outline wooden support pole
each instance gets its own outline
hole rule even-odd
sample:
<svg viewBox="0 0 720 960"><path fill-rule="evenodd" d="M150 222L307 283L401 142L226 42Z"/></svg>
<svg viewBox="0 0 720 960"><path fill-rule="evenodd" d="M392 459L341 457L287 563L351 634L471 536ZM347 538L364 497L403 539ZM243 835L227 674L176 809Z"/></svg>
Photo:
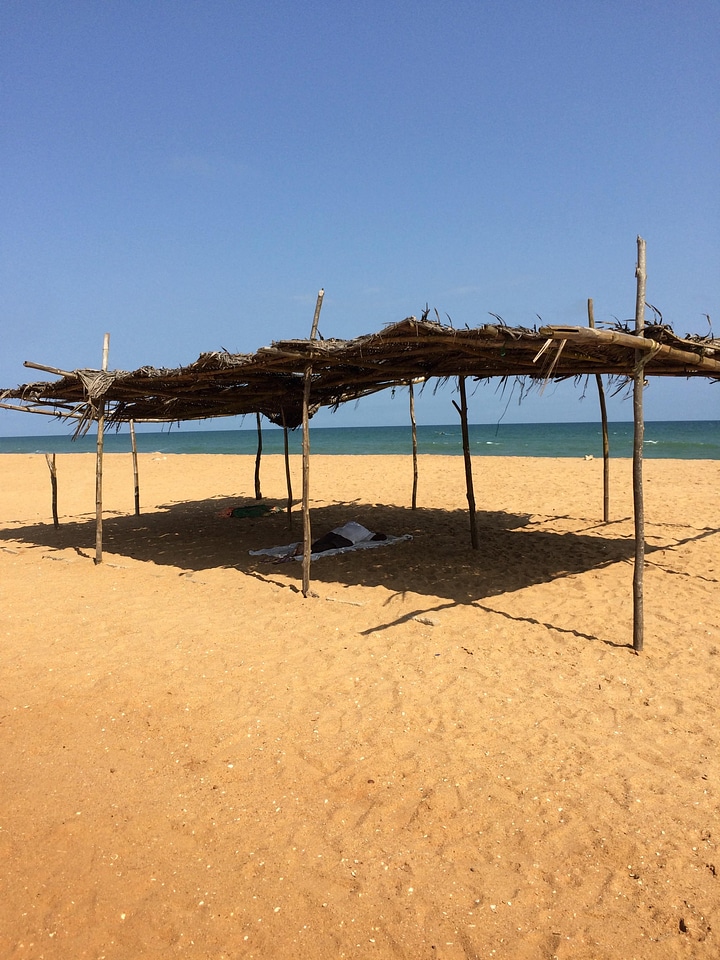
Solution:
<svg viewBox="0 0 720 960"><path fill-rule="evenodd" d="M414 394L413 382L409 381L409 408L411 424L412 440L413 470L413 479L411 509L416 511L417 503L418 469L417 452L417 435L415 415Z"/></svg>
<svg viewBox="0 0 720 960"><path fill-rule="evenodd" d="M311 332L310 340L315 340L317 336L319 321L324 295L324 290L322 287L318 293Z"/></svg>
<svg viewBox="0 0 720 960"><path fill-rule="evenodd" d="M101 399L98 405L97 422L96 480L96 541L95 564L102 564L103 540L103 520L102 497L104 431L105 409L105 401ZM108 365L108 359L110 334L106 333L104 337L102 363L102 369L106 372Z"/></svg>
<svg viewBox="0 0 720 960"><path fill-rule="evenodd" d="M468 420L467 401L465 383L465 376L458 377L461 402L460 407L453 400L453 404L461 416L462 439L466 478L466 485L470 524L471 542L472 549L478 549L478 541L476 519L476 512L472 473L472 463L469 443Z"/></svg>
<svg viewBox="0 0 720 960"><path fill-rule="evenodd" d="M261 421L261 415L258 411L256 414L257 426L257 449L255 465L255 498L258 500L262 499L260 476L260 469L263 443Z"/></svg>
<svg viewBox="0 0 720 960"><path fill-rule="evenodd" d="M309 412L312 378L312 367L309 363L305 369L302 417L302 471L303 493L302 505L303 529L302 593L305 598L309 593L312 537L311 530L311 521L309 507L309 481L310 459ZM318 293L310 339L314 340L317 335L319 320L324 294L322 287Z"/></svg>
<svg viewBox="0 0 720 960"><path fill-rule="evenodd" d="M54 528L57 529L59 525L58 513L57 490L56 454L54 453L51 455L46 453L45 455L51 478L51 489L52 511Z"/></svg>
<svg viewBox="0 0 720 960"><path fill-rule="evenodd" d="M302 502L303 534L302 589L303 596L307 597L309 592L311 555L311 522L309 508L309 456L310 450L309 427L309 402L311 386L311 367L307 366L305 373L302 418L302 474L303 496Z"/></svg>
<svg viewBox="0 0 720 960"><path fill-rule="evenodd" d="M134 497L135 515L140 516L140 502L139 479L137 447L134 421L130 420L129 423L133 468L134 490Z"/></svg>
<svg viewBox="0 0 720 960"><path fill-rule="evenodd" d="M285 422L284 410L282 415L283 421L284 456L287 494L287 507L288 523L291 530L292 528L292 501L293 497L289 453L289 440L288 429Z"/></svg>
<svg viewBox="0 0 720 960"><path fill-rule="evenodd" d="M643 403L644 377L644 351L639 349L635 354L635 363L633 401L634 426L633 461L633 495L634 507L635 551L633 585L633 648L636 653L643 651L644 633L644 565L645 543L643 486L643 452L644 430ZM646 287L646 245L644 239L638 236L637 240L638 256L636 273L637 281L635 328L636 337L644 336Z"/></svg>
<svg viewBox="0 0 720 960"><path fill-rule="evenodd" d="M603 519L604 523L609 523L609 440L606 399L601 374L595 374L601 415L603 446ZM594 329L595 325L593 300L589 298L587 302L589 326Z"/></svg>

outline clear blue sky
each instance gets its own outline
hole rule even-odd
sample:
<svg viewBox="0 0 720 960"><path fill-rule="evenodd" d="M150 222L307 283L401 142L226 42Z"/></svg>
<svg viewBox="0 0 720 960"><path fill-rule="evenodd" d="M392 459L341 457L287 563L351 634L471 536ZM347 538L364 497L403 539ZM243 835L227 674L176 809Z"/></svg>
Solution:
<svg viewBox="0 0 720 960"><path fill-rule="evenodd" d="M502 3L483 0L269 0L169 2L5 0L0 9L1 67L0 386L44 377L21 367L26 358L64 368L100 365L104 331L111 332L110 367L178 366L207 350L251 351L274 339L308 336L318 287L327 290L320 326L323 336L354 337L421 311L426 303L459 326L483 324L492 310L510 324L585 323L587 297L593 297L597 320L634 316L636 235L648 240L648 297L678 333L707 332L707 312L720 335L720 57L720 6L717 1L511 0ZM646 393L647 419L720 418L720 388L704 382L655 380ZM507 408L506 421L591 420L597 416L594 395L563 387ZM405 422L407 402L384 396L317 423ZM48 419L0 411L0 435L69 431ZM455 422L450 393L427 391L419 405L419 422ZM470 413L475 422L495 422L507 405L491 385L475 392ZM631 420L631 404L612 402L611 417Z"/></svg>

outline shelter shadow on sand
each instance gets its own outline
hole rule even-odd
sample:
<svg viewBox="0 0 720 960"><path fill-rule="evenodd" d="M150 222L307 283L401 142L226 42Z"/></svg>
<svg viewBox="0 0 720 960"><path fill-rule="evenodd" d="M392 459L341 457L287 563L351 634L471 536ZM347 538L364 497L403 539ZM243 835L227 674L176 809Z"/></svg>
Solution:
<svg viewBox="0 0 720 960"><path fill-rule="evenodd" d="M380 586L398 594L413 593L441 597L464 604L631 559L633 552L633 540L623 537L542 529L542 524L526 515L498 512L478 513L479 550L470 549L467 515L465 510L417 509L354 502L319 506L311 510L315 537L353 518L371 529L394 535L412 534L413 539L386 548L321 558L312 563L312 581L316 588L323 584L370 587ZM138 516L106 516L104 527L107 563L118 555L195 572L217 568L229 568L294 587L302 578L301 563L292 562L276 565L263 558L249 555L249 550L293 542L302 539L300 516L295 515L291 530L286 515L279 513L256 519L224 519L219 516L223 508L237 504L229 499L214 499L169 504L159 511ZM0 531L0 540L19 542L55 551L74 550L91 561L95 534L94 518L61 523L57 530L50 524L17 525ZM579 518L579 530L587 524Z"/></svg>

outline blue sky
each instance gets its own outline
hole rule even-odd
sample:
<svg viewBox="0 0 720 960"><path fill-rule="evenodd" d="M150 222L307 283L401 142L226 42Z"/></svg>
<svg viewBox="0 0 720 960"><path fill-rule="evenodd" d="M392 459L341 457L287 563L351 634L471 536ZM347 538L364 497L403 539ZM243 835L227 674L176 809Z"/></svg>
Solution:
<svg viewBox="0 0 720 960"><path fill-rule="evenodd" d="M99 366L104 332L111 332L110 367L177 366L215 348L247 353L275 339L308 336L318 287L327 290L319 329L325 337L355 337L431 307L458 326L484 324L492 310L511 324L586 323L586 298L593 297L597 320L634 316L636 235L648 241L648 297L678 333L707 332L707 313L720 331L719 75L720 7L715 0L603 2L416 0L170 2L5 0L0 9L1 67L0 386L41 378L21 366L26 359L66 368ZM475 422L596 419L597 402L565 384L518 404L489 385L474 391L470 413ZM720 388L702 381L654 381L646 392L647 419L720 418ZM314 422L337 425L406 422L406 403L384 395ZM426 390L418 405L418 422L454 423L451 392ZM0 411L0 435L69 431L48 419ZM611 418L632 419L631 403L612 401Z"/></svg>

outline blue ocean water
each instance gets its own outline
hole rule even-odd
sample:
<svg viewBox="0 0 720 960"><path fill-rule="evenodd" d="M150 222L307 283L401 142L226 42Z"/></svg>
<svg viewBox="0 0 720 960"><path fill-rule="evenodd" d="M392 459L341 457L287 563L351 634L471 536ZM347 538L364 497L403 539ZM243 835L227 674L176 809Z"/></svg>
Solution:
<svg viewBox="0 0 720 960"><path fill-rule="evenodd" d="M602 457L602 436L600 423L501 424L470 424L469 433L472 456L583 457ZM652 421L645 424L644 457L664 459L720 459L720 420L706 421ZM136 431L139 452L211 454L255 454L257 450L257 433L255 429L223 430L186 429L175 426L164 431ZM412 451L411 426L343 427L314 427L310 426L311 453L329 455L406 454ZM75 441L68 436L0 438L0 453L85 453L95 451L95 437L92 433ZM419 454L463 455L460 424L417 426L418 450ZM633 425L628 422L609 423L610 457L632 457ZM284 451L282 431L267 424L262 428L263 454L278 454ZM130 451L130 438L127 429L120 433L110 432L105 434L105 451L110 452ZM289 434L290 453L301 453L301 430Z"/></svg>

